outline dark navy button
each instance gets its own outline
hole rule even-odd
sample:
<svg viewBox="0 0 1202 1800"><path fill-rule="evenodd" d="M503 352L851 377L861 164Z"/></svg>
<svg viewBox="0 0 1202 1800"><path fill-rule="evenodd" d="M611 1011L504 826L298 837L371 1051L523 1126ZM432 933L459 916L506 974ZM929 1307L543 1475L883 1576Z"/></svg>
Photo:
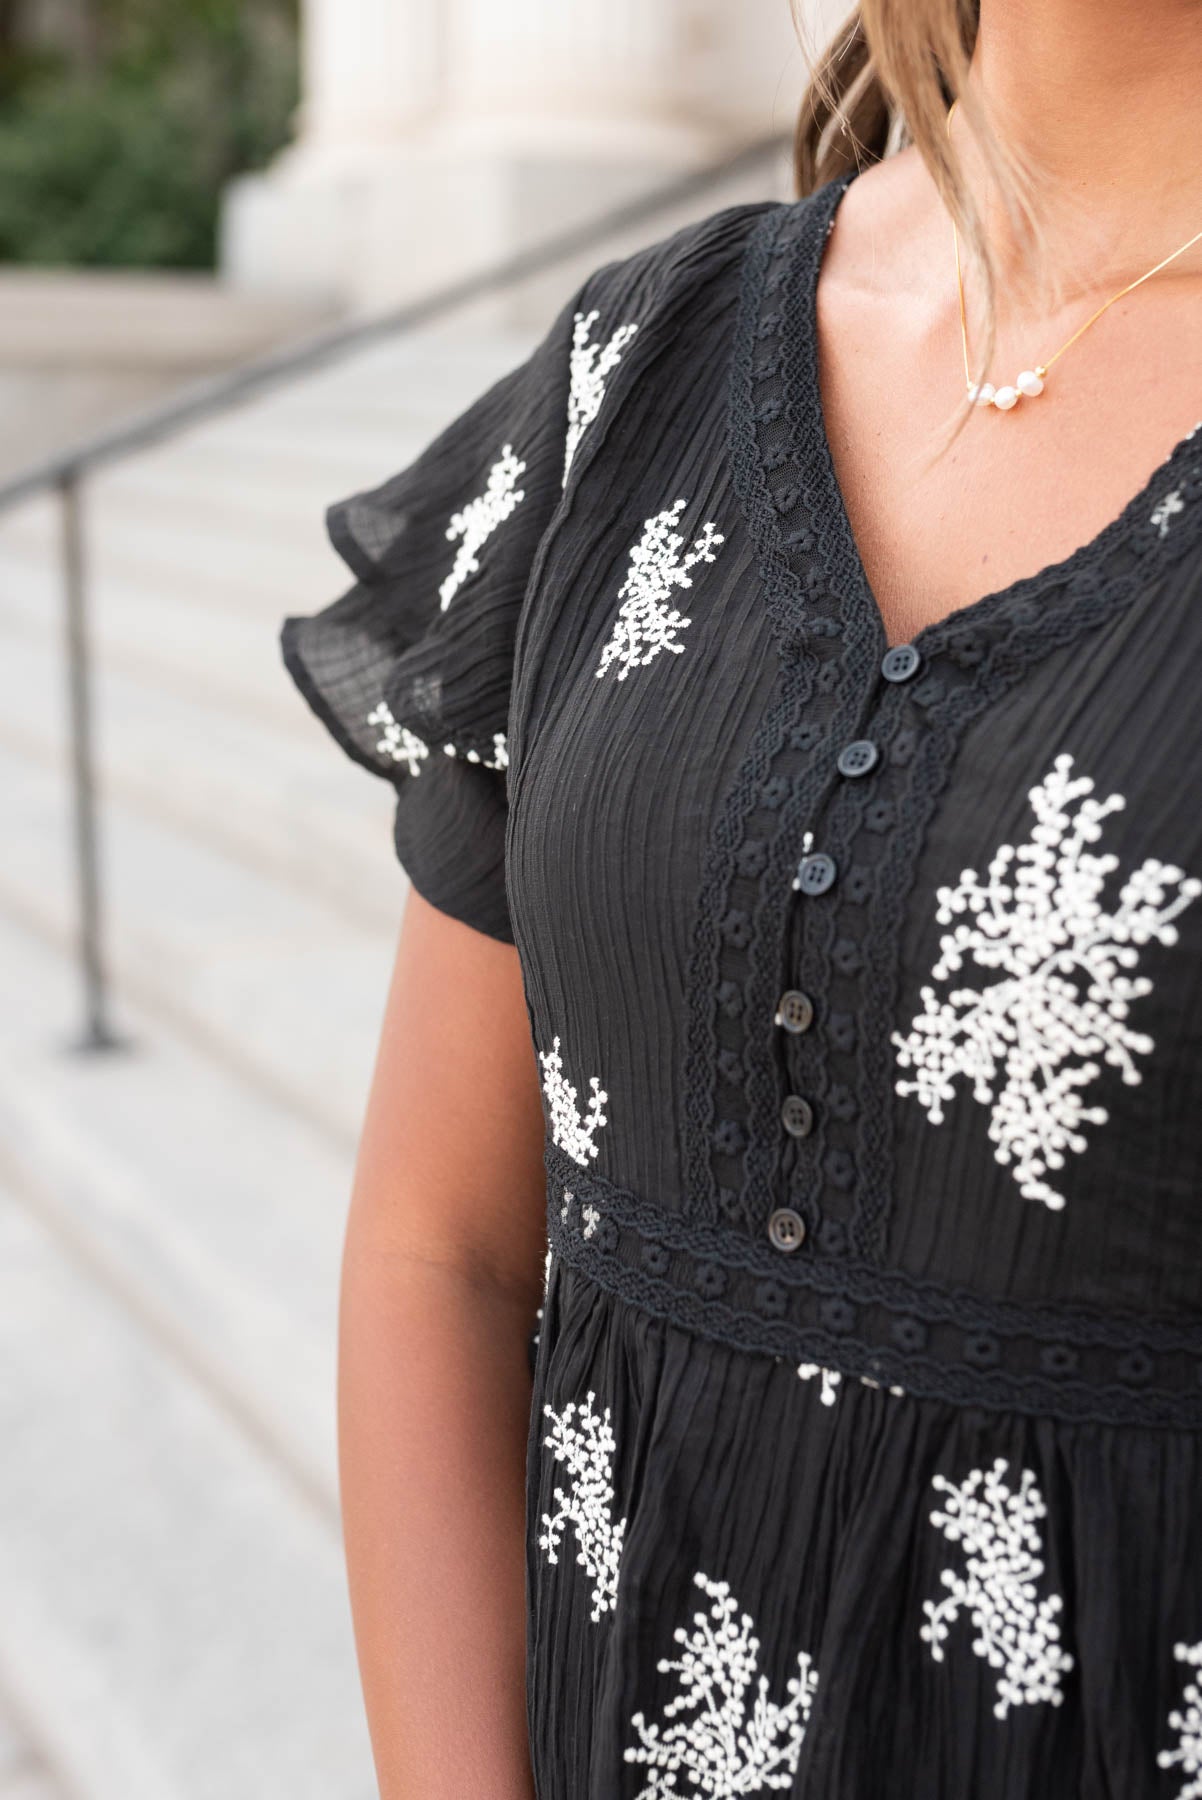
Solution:
<svg viewBox="0 0 1202 1800"><path fill-rule="evenodd" d="M879 760L879 751L877 745L869 740L856 740L844 746L837 759L837 769L843 776L853 778L863 776L872 770Z"/></svg>
<svg viewBox="0 0 1202 1800"><path fill-rule="evenodd" d="M792 1136L800 1138L810 1135L813 1125L813 1113L810 1105L801 1095L791 1094L785 1098L781 1108L781 1118L787 1132Z"/></svg>
<svg viewBox="0 0 1202 1800"><path fill-rule="evenodd" d="M811 999L802 990L789 989L781 995L774 1019L775 1023L792 1033L806 1032L813 1020L814 1010Z"/></svg>
<svg viewBox="0 0 1202 1800"><path fill-rule="evenodd" d="M893 682L901 682L911 679L921 665L921 655L912 644L905 643L891 647L884 656L881 666L881 673L886 680Z"/></svg>
<svg viewBox="0 0 1202 1800"><path fill-rule="evenodd" d="M824 853L811 853L803 857L799 863L793 886L809 896L817 896L827 891L834 883L837 873L837 867L833 859Z"/></svg>
<svg viewBox="0 0 1202 1800"><path fill-rule="evenodd" d="M797 1212L789 1208L780 1208L773 1211L768 1222L768 1234L771 1242L776 1249L786 1253L796 1251L805 1240L806 1232L805 1222Z"/></svg>

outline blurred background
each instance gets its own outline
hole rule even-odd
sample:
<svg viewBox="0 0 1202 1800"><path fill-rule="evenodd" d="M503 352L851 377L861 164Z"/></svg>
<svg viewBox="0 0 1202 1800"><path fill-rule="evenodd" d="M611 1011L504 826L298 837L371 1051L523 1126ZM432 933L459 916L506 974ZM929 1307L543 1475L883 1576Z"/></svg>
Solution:
<svg viewBox="0 0 1202 1800"><path fill-rule="evenodd" d="M278 661L279 621L322 604L347 584L323 533L326 504L393 472L529 349L587 270L735 200L790 197L787 141L808 66L785 0L172 0L0 0L0 1196L0 1800L370 1800L375 1791L355 1669L338 1530L333 1405L335 1290L352 1159L406 882L391 853L391 790L346 760L309 715ZM800 23L811 50L840 19L841 4L808 0Z"/></svg>

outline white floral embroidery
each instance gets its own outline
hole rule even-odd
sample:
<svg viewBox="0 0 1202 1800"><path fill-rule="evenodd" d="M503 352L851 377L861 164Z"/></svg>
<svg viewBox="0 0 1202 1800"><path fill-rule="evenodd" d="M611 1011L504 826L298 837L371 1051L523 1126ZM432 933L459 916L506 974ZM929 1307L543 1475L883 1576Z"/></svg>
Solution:
<svg viewBox="0 0 1202 1800"><path fill-rule="evenodd" d="M842 1373L817 1364L803 1363L797 1366L797 1375L805 1381L821 1378L820 1401L825 1406L833 1406L838 1398L838 1390L843 1380ZM875 1389L881 1389L883 1384L868 1376L859 1376L860 1385ZM890 1384L886 1391L892 1396L901 1397L905 1391L900 1385Z"/></svg>
<svg viewBox="0 0 1202 1800"><path fill-rule="evenodd" d="M564 1189L561 1198L560 1216L561 1222L566 1222L571 1203L574 1196L572 1191Z"/></svg>
<svg viewBox="0 0 1202 1800"><path fill-rule="evenodd" d="M1093 781L1072 775L1073 758L1065 753L1028 796L1037 821L1027 844L999 847L983 886L973 870L964 871L956 888L939 888L937 918L944 925L965 912L970 919L942 937L933 980L946 983L968 960L983 970L1003 970L1007 978L981 988L951 988L942 1000L929 985L920 990L924 1009L906 1037L892 1033L900 1067L916 1069L916 1078L895 1083L899 1095L915 1094L935 1125L941 1122L958 1074L972 1081L973 1098L992 1109L989 1132L998 1162L1010 1166L1023 1196L1059 1210L1065 1199L1046 1178L1087 1145L1082 1126L1106 1123L1105 1108L1084 1106L1081 1093L1100 1073L1100 1057L1133 1086L1141 1080L1134 1058L1150 1053L1154 1040L1127 1024L1131 1003L1151 991L1151 981L1133 975L1142 945L1176 943L1175 917L1202 891L1202 883L1151 857L1127 878L1110 912L1103 905L1103 890L1119 859L1086 848L1101 837L1103 820L1126 805L1121 795L1092 799Z"/></svg>
<svg viewBox="0 0 1202 1800"><path fill-rule="evenodd" d="M1178 1790L1176 1800L1202 1800L1202 1678L1196 1675L1185 1683L1182 1710L1172 1709L1168 1716L1168 1725L1178 1734L1178 1746L1172 1750L1161 1750L1157 1757L1158 1766L1163 1769L1178 1767L1182 1775L1191 1777L1187 1784ZM1189 1669L1202 1671L1202 1641L1191 1645L1179 1643L1174 1646L1174 1657Z"/></svg>
<svg viewBox="0 0 1202 1800"><path fill-rule="evenodd" d="M381 727L382 734L376 745L377 752L390 756L394 761L406 763L412 776L421 774L421 764L430 754L430 745L407 727L398 723L387 704L381 701L367 716L367 723ZM462 751L450 741L442 746L445 753L498 770L507 769L509 760L506 739L504 733L493 733L493 754L485 755L473 749Z"/></svg>
<svg viewBox="0 0 1202 1800"><path fill-rule="evenodd" d="M487 540L512 513L525 497L524 490L518 488L517 483L526 470L526 464L517 458L511 445L505 444L499 459L490 469L485 492L452 516L446 531L447 540L462 539L451 572L440 585L441 609L446 610L462 585L479 567L479 551Z"/></svg>
<svg viewBox="0 0 1202 1800"><path fill-rule="evenodd" d="M544 1070L543 1086L549 1109L553 1141L578 1163L585 1167L588 1159L598 1157L598 1147L593 1141L596 1130L608 1122L602 1108L609 1096L600 1087L599 1076L589 1077L590 1095L586 1117L582 1119L576 1107L577 1091L566 1079L559 1050L560 1038L554 1037L551 1051L540 1051L539 1056Z"/></svg>
<svg viewBox="0 0 1202 1800"><path fill-rule="evenodd" d="M473 749L462 751L452 743L443 744L444 752L451 756L459 756L468 761L478 763L485 767L499 770L508 768L509 764L508 748L505 733L495 732L493 736L493 747L491 755L483 754Z"/></svg>
<svg viewBox="0 0 1202 1800"><path fill-rule="evenodd" d="M1150 517L1150 523L1158 529L1160 538L1168 537L1171 519L1186 510L1180 488L1169 493L1157 504Z"/></svg>
<svg viewBox="0 0 1202 1800"><path fill-rule="evenodd" d="M688 552L680 557L685 538L674 530L688 501L680 499L671 508L646 521L643 536L631 552L629 572L618 597L621 603L611 637L602 650L596 677L602 677L613 662L619 663L617 679L624 680L632 668L649 664L662 649L681 654L684 647L674 635L692 622L667 603L672 589L692 587L690 570L700 563L715 561L715 547L725 541L713 522L707 522Z"/></svg>
<svg viewBox="0 0 1202 1800"><path fill-rule="evenodd" d="M421 771L421 764L429 755L429 745L407 727L398 723L386 703L381 702L367 716L367 724L380 727L381 735L376 745L377 751L407 765L411 775L416 777Z"/></svg>
<svg viewBox="0 0 1202 1800"><path fill-rule="evenodd" d="M1035 1584L1044 1571L1041 1537L1036 1525L1047 1513L1032 1470L1024 1469L1016 1492L1006 1484L1007 1460L998 1457L989 1471L973 1470L959 1486L936 1474L932 1485L947 1496L946 1507L929 1515L950 1542L963 1544L966 1555L966 1578L945 1569L940 1576L948 1596L939 1602L923 1602L928 1623L919 1629L936 1662L944 1659L943 1645L961 1609L967 1612L977 1632L971 1649L999 1673L994 1715L1004 1720L1010 1707L1042 1701L1062 1703L1061 1675L1073 1668L1073 1658L1061 1648L1058 1616L1063 1600L1054 1594L1037 1601Z"/></svg>
<svg viewBox="0 0 1202 1800"><path fill-rule="evenodd" d="M600 1221L600 1212L593 1204L586 1204L582 1209L582 1215L583 1225L582 1234L585 1239L592 1238Z"/></svg>
<svg viewBox="0 0 1202 1800"><path fill-rule="evenodd" d="M658 1671L678 1674L680 1693L663 1708L664 1724L647 1724L641 1711L631 1719L640 1742L625 1749L625 1761L645 1765L649 1778L637 1800L655 1800L684 1793L728 1799L790 1789L796 1772L819 1677L806 1653L797 1657L797 1674L788 1680L783 1706L768 1699L768 1677L760 1671L760 1645L750 1615L740 1612L727 1584L697 1573L693 1579L711 1601L709 1612L694 1613L692 1632L677 1628L673 1640L682 1647L678 1659L660 1659Z"/></svg>
<svg viewBox="0 0 1202 1800"><path fill-rule="evenodd" d="M557 1462L566 1468L570 1479L567 1489L557 1487L552 1498L556 1512L543 1514L539 1543L551 1564L557 1563L559 1547L567 1524L574 1528L577 1544L576 1560L593 1582L591 1618L596 1621L615 1605L626 1520L614 1521L613 1461L616 1446L608 1406L601 1416L594 1411L595 1394L590 1390L582 1407L570 1401L558 1415L548 1403L543 1413L552 1421L552 1429L542 1440Z"/></svg>
<svg viewBox="0 0 1202 1800"><path fill-rule="evenodd" d="M838 1396L837 1391L842 1379L842 1373L814 1364L803 1363L798 1365L797 1374L801 1379L809 1381L821 1377L820 1398L821 1404L828 1407L833 1406Z"/></svg>
<svg viewBox="0 0 1202 1800"><path fill-rule="evenodd" d="M596 309L587 314L577 313L574 318L573 346L570 357L570 388L563 482L565 488L573 458L585 431L597 416L604 397L606 378L621 361L622 352L638 331L637 324L629 323L621 325L604 345L590 341L590 331L600 314Z"/></svg>

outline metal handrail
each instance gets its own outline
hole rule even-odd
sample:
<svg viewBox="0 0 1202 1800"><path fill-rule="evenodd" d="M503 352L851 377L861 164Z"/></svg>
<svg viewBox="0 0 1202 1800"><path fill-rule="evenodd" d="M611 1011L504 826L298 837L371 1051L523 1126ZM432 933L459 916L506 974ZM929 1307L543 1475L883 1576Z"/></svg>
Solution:
<svg viewBox="0 0 1202 1800"><path fill-rule="evenodd" d="M32 494L143 448L377 340L413 330L472 301L509 289L667 210L695 198L724 181L781 153L789 141L779 133L757 139L732 155L688 173L523 250L385 312L324 330L294 345L260 356L224 373L189 385L183 393L38 464L0 484L0 512Z"/></svg>
<svg viewBox="0 0 1202 1800"><path fill-rule="evenodd" d="M87 583L82 489L85 478L98 467L137 452L379 340L415 330L475 300L497 294L544 273L784 152L789 141L784 134L774 133L752 141L728 156L671 180L525 249L385 312L333 327L189 386L182 393L33 466L0 484L0 512L42 491L58 491L60 507L77 906L76 927L77 952L83 991L84 1027L78 1047L91 1052L124 1044L109 1024L109 987L103 946L101 873L91 706L92 666L88 628Z"/></svg>

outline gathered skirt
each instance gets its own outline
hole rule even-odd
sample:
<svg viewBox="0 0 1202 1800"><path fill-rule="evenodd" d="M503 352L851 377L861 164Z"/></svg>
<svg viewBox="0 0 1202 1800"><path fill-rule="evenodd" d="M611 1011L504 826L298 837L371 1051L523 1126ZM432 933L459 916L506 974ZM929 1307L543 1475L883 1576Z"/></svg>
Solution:
<svg viewBox="0 0 1202 1800"><path fill-rule="evenodd" d="M734 1350L660 1321L552 1257L536 1350L528 1468L528 1717L538 1800L653 1800L659 1796L788 1794L818 1800L1194 1800L1202 1791L1202 1498L1195 1433L1064 1423L928 1401L826 1370Z"/></svg>

